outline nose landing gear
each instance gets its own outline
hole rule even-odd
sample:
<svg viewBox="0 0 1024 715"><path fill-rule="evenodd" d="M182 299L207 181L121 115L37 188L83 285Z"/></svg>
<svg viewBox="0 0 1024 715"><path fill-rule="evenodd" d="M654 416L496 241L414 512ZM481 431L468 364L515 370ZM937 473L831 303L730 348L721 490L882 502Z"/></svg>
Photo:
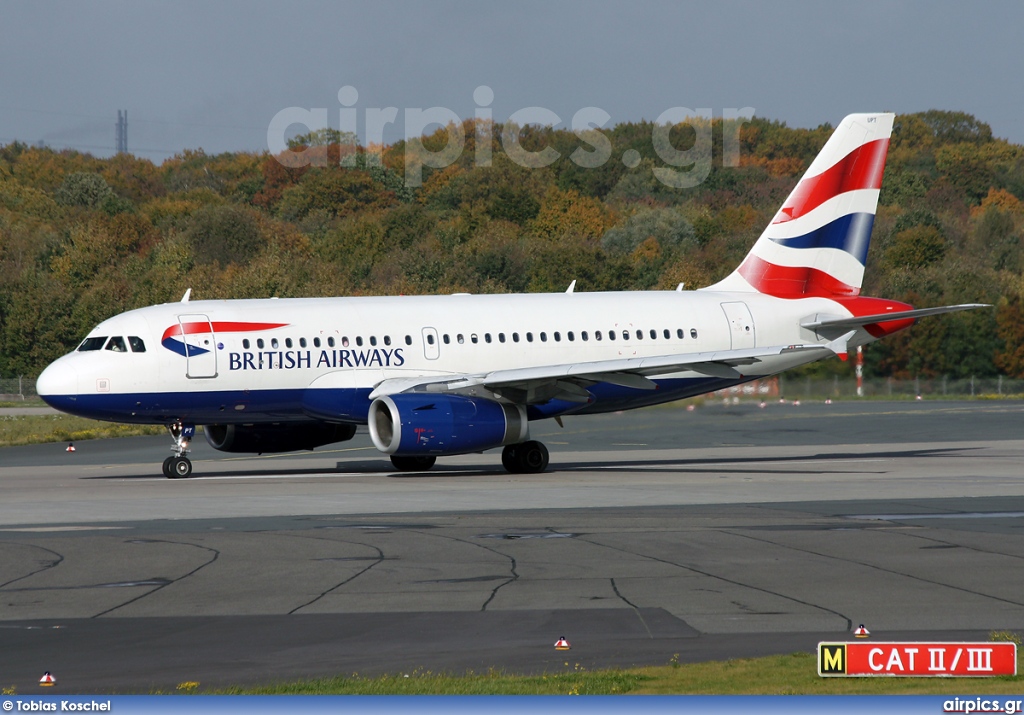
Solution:
<svg viewBox="0 0 1024 715"><path fill-rule="evenodd" d="M171 448L175 455L165 459L163 463L163 473L165 477L173 479L182 478L188 478L192 472L192 463L185 455L190 451L188 447L195 433L195 425L185 425L179 420L167 426L169 432L176 445Z"/></svg>

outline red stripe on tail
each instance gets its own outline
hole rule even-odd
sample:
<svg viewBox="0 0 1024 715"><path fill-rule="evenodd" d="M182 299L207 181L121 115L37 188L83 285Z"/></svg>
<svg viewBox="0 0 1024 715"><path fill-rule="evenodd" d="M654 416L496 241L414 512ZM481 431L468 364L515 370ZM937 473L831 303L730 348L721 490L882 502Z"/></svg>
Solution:
<svg viewBox="0 0 1024 715"><path fill-rule="evenodd" d="M796 187L775 219L772 224L783 223L803 216L831 198L849 191L867 189L879 189L881 185L889 139L877 139L860 146L821 174L803 179Z"/></svg>
<svg viewBox="0 0 1024 715"><path fill-rule="evenodd" d="M819 270L809 267L791 267L775 265L753 255L749 255L737 271L753 288L762 293L782 298L821 297L854 297L859 295L861 288L848 285Z"/></svg>

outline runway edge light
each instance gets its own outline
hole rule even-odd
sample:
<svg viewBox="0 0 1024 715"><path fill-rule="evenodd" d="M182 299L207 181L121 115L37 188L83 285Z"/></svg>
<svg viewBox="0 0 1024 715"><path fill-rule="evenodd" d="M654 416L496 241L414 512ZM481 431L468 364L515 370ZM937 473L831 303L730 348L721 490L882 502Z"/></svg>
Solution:
<svg viewBox="0 0 1024 715"><path fill-rule="evenodd" d="M38 683L42 686L54 686L56 682L55 677L48 671L46 671Z"/></svg>
<svg viewBox="0 0 1024 715"><path fill-rule="evenodd" d="M571 646L564 636L561 636L554 645L557 650L567 650L571 649Z"/></svg>
<svg viewBox="0 0 1024 715"><path fill-rule="evenodd" d="M862 623L853 632L856 638L866 638L870 636L870 633Z"/></svg>

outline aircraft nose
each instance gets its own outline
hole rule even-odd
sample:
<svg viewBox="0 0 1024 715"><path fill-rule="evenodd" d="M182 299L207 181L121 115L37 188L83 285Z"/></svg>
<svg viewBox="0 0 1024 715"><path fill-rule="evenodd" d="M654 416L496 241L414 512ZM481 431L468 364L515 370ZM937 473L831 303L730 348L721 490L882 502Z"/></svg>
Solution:
<svg viewBox="0 0 1024 715"><path fill-rule="evenodd" d="M38 377L36 383L36 392L42 399L53 407L61 409L67 397L78 395L78 376L77 371L65 358L61 358L48 366Z"/></svg>

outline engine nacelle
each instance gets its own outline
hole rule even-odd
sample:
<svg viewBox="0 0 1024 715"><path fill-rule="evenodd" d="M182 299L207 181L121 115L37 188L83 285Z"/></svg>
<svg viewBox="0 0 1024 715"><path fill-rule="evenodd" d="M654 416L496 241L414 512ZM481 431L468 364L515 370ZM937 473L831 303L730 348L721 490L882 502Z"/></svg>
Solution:
<svg viewBox="0 0 1024 715"><path fill-rule="evenodd" d="M322 445L349 440L355 435L356 425L346 424L334 424L319 422L303 422L301 423L270 423L215 425L204 426L204 432L209 445L220 451L238 453L262 453L285 452L301 450L311 450Z"/></svg>
<svg viewBox="0 0 1024 715"><path fill-rule="evenodd" d="M480 451L504 445L520 443L528 439L528 422L524 407L487 399L448 395L408 393L380 397L372 402L368 414L369 433L375 446L384 454L401 456L452 455Z"/></svg>

